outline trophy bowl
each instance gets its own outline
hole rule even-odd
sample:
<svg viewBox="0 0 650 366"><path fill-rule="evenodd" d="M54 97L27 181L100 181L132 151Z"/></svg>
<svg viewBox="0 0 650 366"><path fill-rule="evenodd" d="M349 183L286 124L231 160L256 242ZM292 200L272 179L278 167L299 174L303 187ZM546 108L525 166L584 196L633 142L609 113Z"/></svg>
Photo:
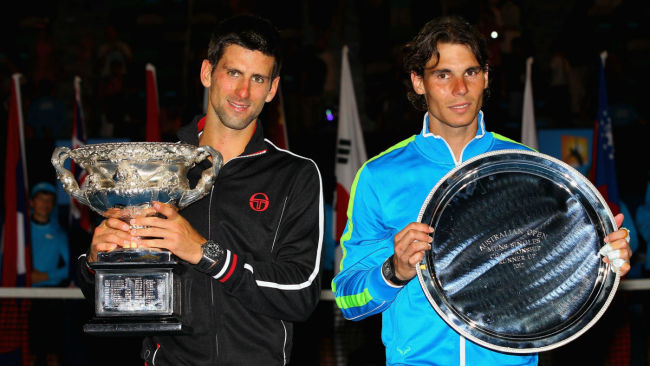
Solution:
<svg viewBox="0 0 650 366"><path fill-rule="evenodd" d="M118 142L86 145L72 150L66 147L58 147L51 157L58 178L66 192L82 204L86 205L104 217L116 217L126 221L130 218L152 214L151 206L152 200L172 204L181 209L203 197L208 193L222 164L221 154L209 146L196 147L188 144L148 142ZM187 173L193 166L207 158L212 156L213 168L205 170L200 180L194 189L189 188ZM73 174L64 167L64 162L69 158L86 170L88 175L80 188Z"/></svg>
<svg viewBox="0 0 650 366"><path fill-rule="evenodd" d="M59 147L54 150L51 161L57 173L57 177L68 194L103 217L120 219L128 223L131 218L158 215L151 203L157 201L169 204L181 209L200 199L209 193L223 162L221 154L209 146L196 146L178 143L146 142L121 142L113 143L90 144L77 148ZM191 330L182 322L182 311L183 307L179 260L169 250L149 248L122 248L107 252L98 252L97 261L89 264L95 275L94 301L96 317L84 326L84 331L91 334L108 336L162 334L180 334ZM195 187L191 189L187 176L188 171L209 157L212 161L212 167L204 169ZM69 158L88 172L81 186L63 164Z"/></svg>

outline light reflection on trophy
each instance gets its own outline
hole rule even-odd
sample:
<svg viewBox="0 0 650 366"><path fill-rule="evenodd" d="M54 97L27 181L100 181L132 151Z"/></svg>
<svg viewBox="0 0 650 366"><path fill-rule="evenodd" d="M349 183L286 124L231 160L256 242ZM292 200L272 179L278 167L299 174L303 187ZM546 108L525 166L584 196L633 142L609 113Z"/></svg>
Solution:
<svg viewBox="0 0 650 366"><path fill-rule="evenodd" d="M200 199L209 192L223 162L221 154L209 146L196 147L188 144L149 142L122 142L86 145L72 150L66 147L59 147L53 152L52 161L59 180L68 194L80 202L106 218L118 218L128 223L131 218L156 215L151 202L157 201L173 205L181 209ZM84 331L91 334L106 335L177 334L190 330L182 321L182 295L181 282L178 277L178 259L170 252L166 250L144 248L122 248L107 252L98 253L96 262L89 264L95 273L95 317L84 326ZM212 161L212 167L204 170L196 186L191 189L186 175L192 167L209 157ZM71 172L64 167L64 162L69 158L89 173L81 188Z"/></svg>

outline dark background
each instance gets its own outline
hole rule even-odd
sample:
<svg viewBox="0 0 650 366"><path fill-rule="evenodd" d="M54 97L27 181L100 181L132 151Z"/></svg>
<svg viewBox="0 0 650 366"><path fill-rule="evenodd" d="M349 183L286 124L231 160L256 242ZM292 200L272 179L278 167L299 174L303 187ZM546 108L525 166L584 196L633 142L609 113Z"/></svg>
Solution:
<svg viewBox="0 0 650 366"><path fill-rule="evenodd" d="M648 99L650 43L648 20L650 8L645 1L515 0L449 0L427 1L405 0L308 1L106 0L101 1L80 0L15 2L0 14L0 97L6 112L10 89L10 75L16 71L22 74L23 109L26 113L42 93L42 80L51 80L51 97L58 100L65 115L62 119L36 127L27 122L29 182L55 179L49 160L55 140L71 138L74 75L82 77L84 113L88 138L118 137L144 141L145 123L145 64L152 63L156 68L164 140L174 140L174 130L202 111L203 89L198 77L210 33L216 22L234 14L254 13L267 17L280 29L286 50L281 82L290 150L314 159L319 164L329 202L332 197L341 51L344 44L350 46L349 56L368 157L372 156L401 140L420 131L423 113L415 111L406 100L407 75L401 70L401 46L414 35L425 22L441 14L461 14L487 35L496 30L500 36L490 40L491 94L484 108L488 129L519 141L526 56L533 56L533 90L537 128L592 128L596 114L599 53L607 49L607 87L613 124L620 195L633 212L645 193L650 163L648 156L648 111L643 105ZM330 302L325 302L310 322L298 325L294 364L312 364L321 339L330 337ZM364 338L363 334L379 334L377 320L373 320L352 331L363 335L347 340L358 345L357 357L369 364L381 363L383 350L377 347L378 337ZM108 45L107 32L111 28L131 52L117 76L102 74L108 61L101 55L102 46ZM555 55L565 60L566 74L555 83L558 70L551 66ZM326 117L327 109L335 115L331 122Z"/></svg>
<svg viewBox="0 0 650 366"><path fill-rule="evenodd" d="M54 137L70 138L73 97L73 77L78 74L83 80L83 99L88 138L102 137L102 118L116 120L112 136L144 140L145 102L145 63L152 63L156 68L164 138L173 140L175 128L202 111L203 89L197 76L211 30L216 22L230 15L250 12L269 17L282 32L286 57L281 83L291 149L317 160L324 175L333 174L333 152L337 118L330 122L324 117L327 108L336 116L341 49L344 44L350 47L350 60L368 155L372 156L394 143L419 131L422 115L411 107L405 97L407 79L401 68L400 48L428 20L440 14L461 14L487 34L498 30L499 38L490 40L492 76L491 97L484 107L488 128L516 140L520 138L521 103L526 57L533 56L533 88L537 128L591 128L596 114L599 52L608 50L607 78L610 107L614 125L621 195L635 199L644 193L648 162L640 158L639 144L647 131L648 111L641 105L647 97L650 34L646 20L650 11L645 1L597 1L467 0L428 1L400 0L314 1L218 1L196 0L98 1L16 1L10 11L3 11L0 19L1 35L0 64L3 100L8 97L10 73L23 73L23 105L26 111L39 93L38 80L51 79L54 83L53 95L65 105L68 118L54 128ZM100 57L100 47L106 44L108 27L114 28L118 39L128 45L133 55L127 61L120 81L119 102L106 102L107 77L102 75L105 60ZM556 51L561 53L571 69L564 85L552 85L553 71L549 62Z"/></svg>

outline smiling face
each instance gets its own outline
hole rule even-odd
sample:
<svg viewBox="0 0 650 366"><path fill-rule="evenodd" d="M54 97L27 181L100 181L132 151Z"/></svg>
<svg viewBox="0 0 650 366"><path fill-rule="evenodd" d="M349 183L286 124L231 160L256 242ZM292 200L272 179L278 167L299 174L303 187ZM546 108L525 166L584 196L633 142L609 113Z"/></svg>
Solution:
<svg viewBox="0 0 650 366"><path fill-rule="evenodd" d="M253 51L232 43L225 48L222 56L215 67L208 61L204 59L201 70L201 80L204 86L209 89L209 100L210 104L206 113L209 118L216 118L220 124L230 129L243 130L252 124L261 112L265 103L272 100L276 92L279 81L279 77L272 79L272 73L274 65L274 58L257 51Z"/></svg>
<svg viewBox="0 0 650 366"><path fill-rule="evenodd" d="M447 133L458 133L462 128L463 133L474 134L477 128L478 114L482 105L484 91L488 86L488 72L482 68L469 47L461 44L438 43L439 59L435 55L426 63L423 77L412 72L411 79L415 93L425 96L429 118L429 128L431 132L445 137Z"/></svg>

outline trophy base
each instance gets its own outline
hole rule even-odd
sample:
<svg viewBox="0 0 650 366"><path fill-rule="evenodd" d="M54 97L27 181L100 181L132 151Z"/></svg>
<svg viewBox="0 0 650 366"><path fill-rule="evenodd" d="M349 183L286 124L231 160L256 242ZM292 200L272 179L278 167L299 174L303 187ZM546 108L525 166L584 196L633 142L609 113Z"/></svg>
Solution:
<svg viewBox="0 0 650 366"><path fill-rule="evenodd" d="M130 318L118 318L104 319L95 317L83 326L84 333L96 336L110 337L119 336L146 336L154 334L159 335L174 335L187 334L191 332L191 328L183 323L177 318L173 317L169 317L157 319L149 318L138 319Z"/></svg>
<svg viewBox="0 0 650 366"><path fill-rule="evenodd" d="M137 336L159 334L185 334L190 331L189 327L182 323L181 284L178 272L182 270L176 258L169 251L128 249L99 254L97 262L89 264L95 272L95 317L88 323L84 325L84 332L88 334L107 336L121 336L128 335Z"/></svg>

